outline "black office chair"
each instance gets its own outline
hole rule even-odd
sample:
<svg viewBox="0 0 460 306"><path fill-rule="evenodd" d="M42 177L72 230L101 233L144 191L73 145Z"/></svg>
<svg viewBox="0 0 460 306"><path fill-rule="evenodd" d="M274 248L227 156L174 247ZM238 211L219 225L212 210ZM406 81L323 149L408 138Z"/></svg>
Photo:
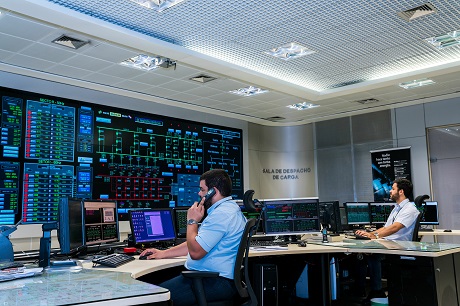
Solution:
<svg viewBox="0 0 460 306"><path fill-rule="evenodd" d="M415 198L414 203L419 210L420 210L423 205L424 204L426 200L430 198L430 196L426 195L420 195Z"/></svg>
<svg viewBox="0 0 460 306"><path fill-rule="evenodd" d="M421 211L417 217L414 228L412 236L412 241L419 242L421 240L418 236L420 226L420 222L422 218L422 213Z"/></svg>
<svg viewBox="0 0 460 306"><path fill-rule="evenodd" d="M234 282L238 292L238 296L231 300L225 301L219 301L207 302L206 299L202 279L206 277L219 277L219 272L197 271L183 271L181 275L192 279L194 295L199 306L231 306L237 304L241 301L241 305L248 306L257 306L257 299L250 283L248 271L248 257L250 242L252 235L255 231L256 219L249 219L246 224L239 246L234 267Z"/></svg>

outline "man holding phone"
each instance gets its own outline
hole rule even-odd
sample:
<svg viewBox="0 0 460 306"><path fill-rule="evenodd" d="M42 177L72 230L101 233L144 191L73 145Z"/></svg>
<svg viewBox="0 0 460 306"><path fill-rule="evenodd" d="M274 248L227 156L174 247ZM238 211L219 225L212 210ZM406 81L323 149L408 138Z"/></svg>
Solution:
<svg viewBox="0 0 460 306"><path fill-rule="evenodd" d="M200 178L200 190L198 194L201 198L200 202L195 202L189 209L187 213L187 235L186 242L167 250L147 249L142 252L141 256L150 253L146 259L155 259L168 258L187 255L185 266L188 270L208 271L219 272L219 278L215 279L204 278L204 285L207 301L229 299L237 293L233 280L233 270L237 251L246 224L246 220L239 207L231 198L232 186L231 179L224 169L213 169L202 174ZM180 275L158 285L170 290L172 300L175 306L196 304L195 297L193 293L191 280ZM200 228L198 224L207 210L207 216L202 222Z"/></svg>

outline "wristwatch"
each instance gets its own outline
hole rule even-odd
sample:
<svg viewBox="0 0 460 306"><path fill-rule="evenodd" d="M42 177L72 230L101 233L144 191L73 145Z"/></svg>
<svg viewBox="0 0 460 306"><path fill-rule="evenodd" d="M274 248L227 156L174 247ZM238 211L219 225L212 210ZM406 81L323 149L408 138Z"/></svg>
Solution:
<svg viewBox="0 0 460 306"><path fill-rule="evenodd" d="M187 222L187 225L195 224L199 224L198 223L197 221L193 219L189 219Z"/></svg>
<svg viewBox="0 0 460 306"><path fill-rule="evenodd" d="M378 238L379 240L379 234L376 232L373 233L377 240Z"/></svg>

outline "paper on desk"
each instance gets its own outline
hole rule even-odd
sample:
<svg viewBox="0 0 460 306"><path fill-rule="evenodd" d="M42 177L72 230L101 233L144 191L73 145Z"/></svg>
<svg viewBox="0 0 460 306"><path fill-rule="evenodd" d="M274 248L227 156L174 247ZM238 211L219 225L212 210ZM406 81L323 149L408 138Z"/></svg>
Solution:
<svg viewBox="0 0 460 306"><path fill-rule="evenodd" d="M261 252L267 251L280 250L286 250L289 248L286 246L261 246L257 247L250 247L251 252L252 251Z"/></svg>
<svg viewBox="0 0 460 306"><path fill-rule="evenodd" d="M0 273L0 282L13 280L23 278L30 277L38 274L42 272L43 270L43 268L27 268L22 271L24 272L14 273Z"/></svg>

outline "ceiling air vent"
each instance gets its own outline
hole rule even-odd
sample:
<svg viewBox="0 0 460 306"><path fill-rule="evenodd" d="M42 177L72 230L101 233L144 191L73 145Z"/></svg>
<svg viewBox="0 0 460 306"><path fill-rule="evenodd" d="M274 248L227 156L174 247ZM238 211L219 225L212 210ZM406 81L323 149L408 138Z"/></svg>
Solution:
<svg viewBox="0 0 460 306"><path fill-rule="evenodd" d="M65 35L63 35L58 38L53 40L52 42L62 46L68 47L73 49L77 49L89 43L89 41L84 41Z"/></svg>
<svg viewBox="0 0 460 306"><path fill-rule="evenodd" d="M279 116L275 116L266 118L264 119L270 121L274 122L277 122L283 120L287 119L286 118Z"/></svg>
<svg viewBox="0 0 460 306"><path fill-rule="evenodd" d="M398 12L398 16L402 18L407 21L411 21L417 18L437 12L437 9L430 3L426 3L422 5L414 8L413 8L400 12Z"/></svg>
<svg viewBox="0 0 460 306"><path fill-rule="evenodd" d="M206 83L214 80L217 78L209 76L203 74L201 75L200 75L190 78L190 80L201 83Z"/></svg>
<svg viewBox="0 0 460 306"><path fill-rule="evenodd" d="M355 102L362 104L368 104L375 103L379 102L379 100L374 98L368 98L370 99L366 99L354 101Z"/></svg>

